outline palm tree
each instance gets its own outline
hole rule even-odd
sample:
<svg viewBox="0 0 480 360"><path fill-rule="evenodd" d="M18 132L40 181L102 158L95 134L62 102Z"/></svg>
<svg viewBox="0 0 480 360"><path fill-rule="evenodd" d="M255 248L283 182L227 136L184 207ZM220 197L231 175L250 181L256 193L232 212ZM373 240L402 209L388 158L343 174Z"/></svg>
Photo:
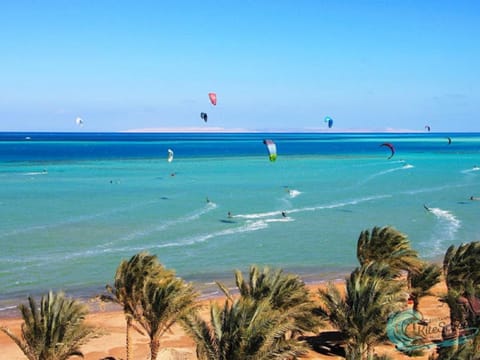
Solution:
<svg viewBox="0 0 480 360"><path fill-rule="evenodd" d="M188 317L186 323L188 332L197 344L197 356L199 360L260 360L295 359L304 354L307 348L305 343L294 339L287 339L286 333L296 331L296 325L291 319L291 314L287 311L274 310L268 300L256 301L250 299L240 298L232 302L228 298L223 307L213 303L210 308L210 323L198 317Z"/></svg>
<svg viewBox="0 0 480 360"><path fill-rule="evenodd" d="M453 245L449 247L444 257L443 268L448 291L443 300L448 304L450 311L451 332L447 335L451 337L457 337L461 332L461 328L479 328L480 322L480 242L470 242L456 247ZM447 359L450 353L456 354L457 349L447 349L440 351L440 359ZM463 352L464 346L458 347L458 351ZM476 348L480 348L477 343Z"/></svg>
<svg viewBox="0 0 480 360"><path fill-rule="evenodd" d="M357 245L357 258L362 266L371 262L382 262L388 264L390 269L398 276L401 271L414 272L418 272L422 266L422 262L419 258L417 252L411 248L410 242L407 236L390 226L384 227L374 227L371 232L368 230L362 231L359 237Z"/></svg>
<svg viewBox="0 0 480 360"><path fill-rule="evenodd" d="M350 360L361 360L369 358L374 346L385 338L388 317L392 312L400 310L404 303L404 296L402 292L404 286L403 282L389 280L385 275L391 272L385 264L373 262L354 270L346 280L346 290L344 296L333 283L329 283L326 289L320 289L319 294L323 304L321 310L335 327L341 331L346 340L346 358Z"/></svg>
<svg viewBox="0 0 480 360"><path fill-rule="evenodd" d="M445 274L447 287L462 294L469 290L476 294L480 294L480 242L469 242L471 243L462 244L457 248L453 245L448 248L444 258L443 268Z"/></svg>
<svg viewBox="0 0 480 360"><path fill-rule="evenodd" d="M419 302L420 298L431 294L431 288L440 282L441 273L441 269L437 264L432 264L424 263L422 267L418 273L409 272L410 297L413 302L413 310L418 311Z"/></svg>
<svg viewBox="0 0 480 360"><path fill-rule="evenodd" d="M444 347L439 347L437 351L438 357L432 354L429 358L429 360L480 360L480 337L478 334L476 337L462 344L456 346Z"/></svg>
<svg viewBox="0 0 480 360"><path fill-rule="evenodd" d="M150 344L151 360L156 360L160 347L160 339L177 321L181 321L187 316L194 316L200 304L197 301L198 294L191 285L186 283L181 278L176 278L173 271L165 269L162 273L148 280L144 290L144 295L141 300L142 314L137 320L145 330L150 339Z"/></svg>
<svg viewBox="0 0 480 360"><path fill-rule="evenodd" d="M145 285L148 279L156 276L164 270L163 266L159 262L155 255L151 255L146 252L141 252L131 257L130 261L122 260L116 271L114 282L114 286L107 285L106 288L109 294L101 296L101 300L113 302L122 306L126 321L126 360L132 359L131 346L131 329L134 325L133 321L139 319L142 313L141 303L144 296L144 291Z"/></svg>
<svg viewBox="0 0 480 360"><path fill-rule="evenodd" d="M268 267L264 267L262 271L257 265L252 265L250 268L248 281L244 278L242 272L238 270L235 271L235 277L236 285L242 298L252 300L258 302L265 300L269 301L273 309L282 311L288 310L301 333L309 331L315 331L320 324L319 318L313 315L316 306L311 299L310 294L305 284L297 275L289 274L284 274L281 269L273 271ZM227 288L222 283L217 283L228 298L232 299L232 296Z"/></svg>
<svg viewBox="0 0 480 360"><path fill-rule="evenodd" d="M84 320L88 312L87 306L71 299L66 298L62 292L56 294L49 292L47 296L42 296L39 309L33 297L28 297L29 305L20 304L19 306L24 322L22 326L20 338L12 333L8 328L0 327L0 330L7 334L17 345L29 360L65 360L73 356L83 356L80 350L80 347L94 337L99 335L99 331L91 326L85 324Z"/></svg>

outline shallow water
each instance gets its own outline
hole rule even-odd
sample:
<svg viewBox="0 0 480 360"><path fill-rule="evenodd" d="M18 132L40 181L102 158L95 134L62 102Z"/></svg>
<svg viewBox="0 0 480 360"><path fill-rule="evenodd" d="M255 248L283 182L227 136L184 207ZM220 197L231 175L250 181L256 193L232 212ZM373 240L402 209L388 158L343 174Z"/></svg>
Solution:
<svg viewBox="0 0 480 360"><path fill-rule="evenodd" d="M0 137L0 284L0 310L9 308L20 298L54 289L62 289L76 296L90 296L101 291L106 283L111 283L118 263L143 250L156 254L164 265L177 271L178 275L195 282L206 294L215 291L214 280L232 281L234 269L247 270L250 264L269 265L298 273L308 280L338 278L356 266L356 242L361 231L376 226L392 225L409 236L413 246L426 259L440 259L450 245L479 239L478 217L480 202L469 200L472 195L480 196L480 171L474 166L480 163L480 134L123 134L47 134L2 133ZM279 156L276 162L270 162L262 140L267 137L276 141ZM394 143L396 154L390 159L390 149L380 145L385 142ZM167 162L167 148L175 151L174 161ZM448 145L447 136L452 137L452 144Z"/></svg>

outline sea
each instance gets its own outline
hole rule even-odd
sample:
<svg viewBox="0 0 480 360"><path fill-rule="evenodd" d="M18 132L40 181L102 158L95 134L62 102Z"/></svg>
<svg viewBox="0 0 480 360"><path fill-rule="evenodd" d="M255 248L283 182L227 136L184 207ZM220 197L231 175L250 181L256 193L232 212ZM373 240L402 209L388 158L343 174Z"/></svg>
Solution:
<svg viewBox="0 0 480 360"><path fill-rule="evenodd" d="M162 264L196 287L206 297L218 294L217 281L233 286L235 269L245 272L254 264L297 274L308 283L342 279L357 266L356 245L361 232L377 226L392 226L408 236L414 249L426 260L441 262L448 247L480 239L480 163L480 133L135 133L23 133L0 132L0 317L9 315L29 296L40 296L51 290L61 290L74 297L88 299L105 291L105 285L113 283L115 272L120 262L142 251L157 255ZM275 143L278 157L272 162L264 142L267 138ZM169 148L174 158L168 161Z"/></svg>

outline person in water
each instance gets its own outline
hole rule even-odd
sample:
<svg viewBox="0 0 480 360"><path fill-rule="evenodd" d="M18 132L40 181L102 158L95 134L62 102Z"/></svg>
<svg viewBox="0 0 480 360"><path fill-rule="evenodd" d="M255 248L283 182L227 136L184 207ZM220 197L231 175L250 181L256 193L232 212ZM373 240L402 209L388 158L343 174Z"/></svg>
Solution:
<svg viewBox="0 0 480 360"><path fill-rule="evenodd" d="M228 218L232 218L232 215L230 211L229 210L227 214Z"/></svg>
<svg viewBox="0 0 480 360"><path fill-rule="evenodd" d="M429 211L430 213L431 209L424 204L423 207L424 205L425 210Z"/></svg>
<svg viewBox="0 0 480 360"><path fill-rule="evenodd" d="M283 217L286 217L286 213L287 212L283 211L281 213Z"/></svg>

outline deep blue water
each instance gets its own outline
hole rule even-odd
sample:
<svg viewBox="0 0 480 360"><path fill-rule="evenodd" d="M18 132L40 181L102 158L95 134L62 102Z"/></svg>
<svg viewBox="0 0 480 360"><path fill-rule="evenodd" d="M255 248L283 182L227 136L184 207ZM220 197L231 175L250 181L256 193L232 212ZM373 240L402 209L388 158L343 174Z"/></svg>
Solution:
<svg viewBox="0 0 480 360"><path fill-rule="evenodd" d="M479 144L466 140L478 137L478 134L466 133L443 134L431 133L392 134L388 133L292 133L140 133L0 133L0 161L43 161L113 159L157 158L163 155L168 147L175 147L177 154L185 158L197 157L234 156L259 156L264 153L263 139L270 138L276 142L279 154L284 155L370 155L377 156L381 150L388 152L386 148L380 149L379 145L384 142L402 141L394 146L397 152L456 152L475 151ZM448 147L448 137L454 141Z"/></svg>

